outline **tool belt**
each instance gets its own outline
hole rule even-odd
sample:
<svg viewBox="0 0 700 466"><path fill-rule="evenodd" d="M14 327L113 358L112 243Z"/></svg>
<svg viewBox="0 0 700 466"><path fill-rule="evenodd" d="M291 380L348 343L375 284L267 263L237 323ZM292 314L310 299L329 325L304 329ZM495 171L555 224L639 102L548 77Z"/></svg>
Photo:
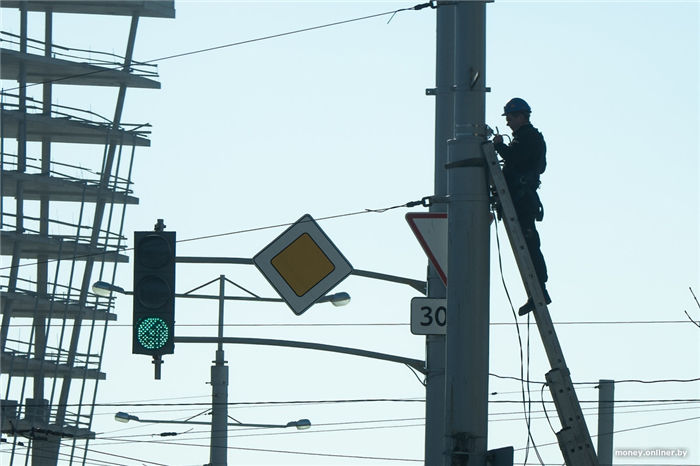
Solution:
<svg viewBox="0 0 700 466"><path fill-rule="evenodd" d="M511 190L511 194L514 203L520 204L529 211L536 221L541 222L544 217L544 209L537 191L541 183L539 178L539 174L531 174L529 175L522 175L517 178L517 183L513 183L514 185Z"/></svg>

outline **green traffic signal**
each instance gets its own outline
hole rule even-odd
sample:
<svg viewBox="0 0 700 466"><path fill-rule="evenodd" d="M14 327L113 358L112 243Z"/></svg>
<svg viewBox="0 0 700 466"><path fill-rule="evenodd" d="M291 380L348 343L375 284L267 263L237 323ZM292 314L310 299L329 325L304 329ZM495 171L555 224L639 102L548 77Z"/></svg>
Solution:
<svg viewBox="0 0 700 466"><path fill-rule="evenodd" d="M162 319L157 317L149 317L139 320L137 327L137 338L140 345L147 350L157 350L162 348L169 342L170 330L168 323Z"/></svg>

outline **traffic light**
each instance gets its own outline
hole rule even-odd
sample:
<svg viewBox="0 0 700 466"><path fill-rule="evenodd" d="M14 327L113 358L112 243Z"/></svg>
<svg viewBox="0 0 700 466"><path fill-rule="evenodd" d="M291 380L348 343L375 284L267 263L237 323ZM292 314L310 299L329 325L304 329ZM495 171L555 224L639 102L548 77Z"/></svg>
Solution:
<svg viewBox="0 0 700 466"><path fill-rule="evenodd" d="M150 355L174 354L174 325L175 291L176 233L162 231L134 232L135 245L134 249L133 336L132 353Z"/></svg>

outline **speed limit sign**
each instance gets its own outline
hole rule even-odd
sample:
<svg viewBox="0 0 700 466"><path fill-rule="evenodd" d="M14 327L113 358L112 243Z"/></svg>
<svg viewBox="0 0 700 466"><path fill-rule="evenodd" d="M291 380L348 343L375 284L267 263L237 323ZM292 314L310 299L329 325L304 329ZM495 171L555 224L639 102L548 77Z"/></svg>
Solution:
<svg viewBox="0 0 700 466"><path fill-rule="evenodd" d="M446 304L447 300L443 298L413 298L411 301L411 333L417 335L442 335L446 334L446 317L447 319Z"/></svg>

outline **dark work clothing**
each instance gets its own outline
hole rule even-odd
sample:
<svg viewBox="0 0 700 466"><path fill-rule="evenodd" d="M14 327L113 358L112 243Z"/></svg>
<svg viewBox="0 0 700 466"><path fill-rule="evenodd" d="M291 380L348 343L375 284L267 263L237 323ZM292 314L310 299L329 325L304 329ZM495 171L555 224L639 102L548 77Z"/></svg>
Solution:
<svg viewBox="0 0 700 466"><path fill-rule="evenodd" d="M534 221L541 221L543 217L543 208L536 190L540 184L539 176L546 170L546 144L542 135L538 130L528 123L517 129L513 134L513 139L508 145L502 144L495 144L495 149L504 160L503 173L511 195L518 219L538 278L543 289L548 278L546 264L540 249L540 239Z"/></svg>

